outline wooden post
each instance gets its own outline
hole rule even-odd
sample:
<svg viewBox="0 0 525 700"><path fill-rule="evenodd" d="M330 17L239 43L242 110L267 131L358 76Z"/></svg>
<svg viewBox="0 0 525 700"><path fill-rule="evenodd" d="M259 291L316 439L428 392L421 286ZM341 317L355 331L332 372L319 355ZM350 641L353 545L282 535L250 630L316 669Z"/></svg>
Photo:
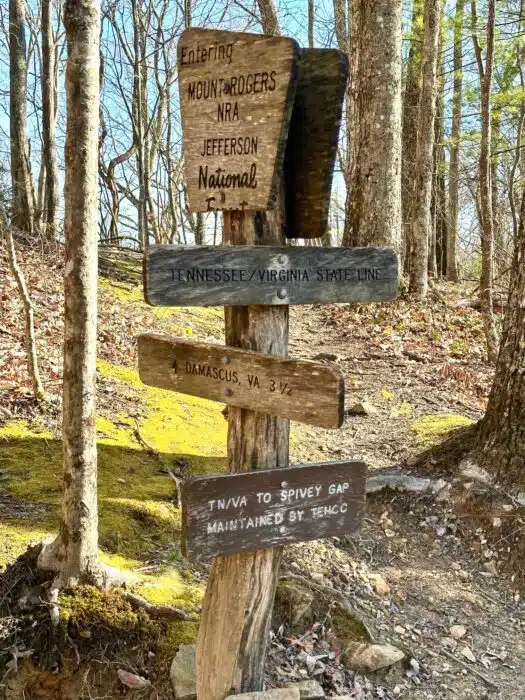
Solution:
<svg viewBox="0 0 525 700"><path fill-rule="evenodd" d="M212 565L202 611L197 647L197 700L224 700L227 694L262 690L265 654L281 556L281 547L216 558ZM289 459L289 421L248 410L229 406L228 455L230 472L238 472L287 466ZM286 357L288 350L289 306L234 306L225 308L226 341L228 345ZM224 241L232 245L281 245L284 240L284 198L282 185L275 210L257 213L234 211L224 213Z"/></svg>

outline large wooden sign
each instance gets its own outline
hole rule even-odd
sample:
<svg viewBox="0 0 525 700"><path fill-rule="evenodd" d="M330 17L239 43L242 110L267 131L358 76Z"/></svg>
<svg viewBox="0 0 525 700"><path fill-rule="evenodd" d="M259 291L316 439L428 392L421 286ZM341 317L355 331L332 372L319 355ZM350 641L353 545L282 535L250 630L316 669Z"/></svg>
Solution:
<svg viewBox="0 0 525 700"><path fill-rule="evenodd" d="M284 544L318 539L355 532L359 527L364 516L367 468L363 462L331 462L322 464L305 465L282 469L266 470L238 474L207 476L190 479L184 483L182 491L183 513L182 536L182 552L190 558L203 558L246 551L252 551Z"/></svg>
<svg viewBox="0 0 525 700"><path fill-rule="evenodd" d="M334 49L323 49L313 48L301 50L299 65L299 79L294 104L285 157L286 201L287 224L286 235L290 238L315 238L324 236L327 230L331 190L343 105L348 77L348 58L344 52Z"/></svg>
<svg viewBox="0 0 525 700"><path fill-rule="evenodd" d="M298 47L294 39L203 29L188 29L183 32L178 47L179 88L183 133L184 168L190 212L202 212L216 210L265 210L273 206L282 169L287 135L296 84Z"/></svg>
<svg viewBox="0 0 525 700"><path fill-rule="evenodd" d="M398 268L396 255L392 249L372 248L269 247L219 246L186 247L166 246L151 246L145 254L145 296L149 304L164 306L192 305L201 306L226 305L270 305L386 301L395 299L398 287Z"/></svg>
<svg viewBox="0 0 525 700"><path fill-rule="evenodd" d="M208 343L188 341L155 334L145 334L138 337L139 372L141 380L148 385L210 399L232 405L327 428L337 428L342 425L344 417L344 382L342 373L336 368L312 362L294 360Z"/></svg>

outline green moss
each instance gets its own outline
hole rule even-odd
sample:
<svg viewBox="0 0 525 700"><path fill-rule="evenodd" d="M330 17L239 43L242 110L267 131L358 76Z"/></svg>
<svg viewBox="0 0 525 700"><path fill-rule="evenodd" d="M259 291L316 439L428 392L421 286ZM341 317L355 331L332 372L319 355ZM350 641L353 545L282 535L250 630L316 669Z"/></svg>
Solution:
<svg viewBox="0 0 525 700"><path fill-rule="evenodd" d="M442 435L456 428L472 425L473 421L467 417L456 414L431 414L420 418L412 424L411 429L418 434L419 437L425 440Z"/></svg>
<svg viewBox="0 0 525 700"><path fill-rule="evenodd" d="M176 651L180 645L187 644L192 644L196 642L199 626L197 622L179 621L168 622L165 631L157 647L157 654L161 663L167 660L171 661Z"/></svg>
<svg viewBox="0 0 525 700"><path fill-rule="evenodd" d="M17 438L36 437L44 439L52 439L53 437L52 433L37 424L33 424L30 426L26 420L22 420L18 421L12 421L7 423L2 427L0 427L0 442L2 439L7 440Z"/></svg>
<svg viewBox="0 0 525 700"><path fill-rule="evenodd" d="M118 589L103 591L95 587L83 585L76 588L71 593L65 593L60 596L60 618L63 623L73 624L83 629L91 629L96 630L105 626L115 632L153 632L156 626L147 613L141 610L133 608Z"/></svg>
<svg viewBox="0 0 525 700"><path fill-rule="evenodd" d="M99 286L103 295L107 294L112 299L122 304L131 304L152 315L155 320L169 324L167 329L178 335L189 336L194 333L207 336L211 335L220 336L224 328L224 314L222 308L214 307L151 307L145 302L142 285L132 285L108 279L99 279Z"/></svg>

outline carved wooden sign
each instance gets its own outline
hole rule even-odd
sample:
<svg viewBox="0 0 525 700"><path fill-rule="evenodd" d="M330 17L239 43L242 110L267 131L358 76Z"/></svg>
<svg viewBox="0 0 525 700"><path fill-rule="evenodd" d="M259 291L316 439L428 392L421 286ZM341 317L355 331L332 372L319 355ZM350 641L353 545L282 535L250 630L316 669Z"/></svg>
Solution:
<svg viewBox="0 0 525 700"><path fill-rule="evenodd" d="M148 303L159 306L269 305L386 301L396 298L398 286L398 268L396 255L392 249L373 248L269 247L219 246L185 247L183 246L151 246L145 254L145 296Z"/></svg>
<svg viewBox="0 0 525 700"><path fill-rule="evenodd" d="M184 169L190 212L202 212L216 210L266 210L273 206L282 169L287 135L296 84L298 47L294 39L205 29L187 29L182 34L178 46L179 88L183 133Z"/></svg>
<svg viewBox="0 0 525 700"><path fill-rule="evenodd" d="M231 405L327 428L337 428L342 425L344 417L344 382L342 373L336 368L312 362L294 360L208 343L187 341L162 335L145 334L138 337L139 372L141 380L148 385L210 399Z"/></svg>
<svg viewBox="0 0 525 700"><path fill-rule="evenodd" d="M348 58L344 52L334 49L323 49L314 48L300 50L299 75L285 157L287 237L315 238L324 236L327 230L331 190L343 105L348 77Z"/></svg>
<svg viewBox="0 0 525 700"><path fill-rule="evenodd" d="M342 461L244 473L191 478L184 483L182 490L183 513L182 534L182 551L187 557L203 559L218 555L224 555L352 533L359 529L364 515L367 471L366 463Z"/></svg>

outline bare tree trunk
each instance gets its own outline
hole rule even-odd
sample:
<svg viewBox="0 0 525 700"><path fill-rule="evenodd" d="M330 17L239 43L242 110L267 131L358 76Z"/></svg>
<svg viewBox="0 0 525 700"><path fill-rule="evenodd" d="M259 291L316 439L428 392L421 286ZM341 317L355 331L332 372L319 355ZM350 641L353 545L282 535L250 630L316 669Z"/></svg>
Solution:
<svg viewBox="0 0 525 700"><path fill-rule="evenodd" d="M421 89L421 65L423 28L423 18L424 0L414 0L411 27L411 40L406 73L403 107L402 156L402 218L405 236L404 257L404 268L408 273L410 263L411 233L415 187L415 168L416 162L418 114Z"/></svg>
<svg viewBox="0 0 525 700"><path fill-rule="evenodd" d="M25 35L25 5L24 0L9 0L9 42L10 64L10 126L11 148L12 212L12 222L15 227L29 233L33 233L33 201L28 149L26 100L27 96L27 54Z"/></svg>
<svg viewBox="0 0 525 700"><path fill-rule="evenodd" d="M499 481L515 490L525 485L525 191L524 189L521 204L521 213L512 270L510 277L510 293L504 320L500 351L497 362L494 380L485 416L481 424L475 455L479 464L495 477Z"/></svg>
<svg viewBox="0 0 525 700"><path fill-rule="evenodd" d="M440 50L441 59L439 68L440 76L438 82L438 94L436 110L434 154L434 182L433 186L434 218L431 251L429 257L429 275L436 277L444 277L446 273L446 262L448 231L448 217L445 180L445 149L444 145L445 135L445 81L443 77L445 70L444 52L445 46L445 40L444 31L441 31Z"/></svg>
<svg viewBox="0 0 525 700"><path fill-rule="evenodd" d="M347 53L349 61L349 75L347 85L345 103L345 139L346 151L344 155L340 150L340 158L342 174L345 182L344 229L342 240L350 238L350 224L351 194L353 175L355 169L357 140L356 135L358 123L358 109L359 105L357 96L358 60L358 42L353 38L358 36L356 13L353 9L354 0L333 0L335 32L339 49Z"/></svg>
<svg viewBox="0 0 525 700"><path fill-rule="evenodd" d="M315 15L314 0L308 0L308 47L313 48L314 46L314 27Z"/></svg>
<svg viewBox="0 0 525 700"><path fill-rule="evenodd" d="M66 79L67 120L65 152L66 173L65 180L65 335L63 391L64 492L60 533L53 545L44 549L39 562L42 567L60 570L59 584L71 584L82 580L99 581L100 569L98 556L97 462L95 403L97 284L97 180L99 111L99 67L100 9L99 0L65 0L64 15L68 52Z"/></svg>
<svg viewBox="0 0 525 700"><path fill-rule="evenodd" d="M119 228L120 206L120 199L115 178L115 171L116 167L130 159L137 152L136 144L133 143L128 150L112 159L108 166L105 180L111 196L110 222L108 236L110 244L119 245Z"/></svg>
<svg viewBox="0 0 525 700"><path fill-rule="evenodd" d="M142 93L141 46L140 38L141 32L141 24L140 9L138 5L139 0L131 0L133 19L133 58L134 62L133 73L133 109L134 135L136 150L137 175L139 188L138 209L138 234L140 249L145 250L149 245L149 235L144 170L145 170L144 133L145 126L143 122Z"/></svg>
<svg viewBox="0 0 525 700"><path fill-rule="evenodd" d="M390 246L399 252L401 240L401 123L402 69L401 57L402 35L402 2L398 0L376 0L373 4L365 0L361 0L355 5L358 16L359 35L355 39L358 43L358 83L357 87L359 120L358 124L356 168L351 183L349 220L343 244L356 246L379 245Z"/></svg>
<svg viewBox="0 0 525 700"><path fill-rule="evenodd" d="M489 0L488 9L486 48L486 60L483 66L482 54L476 31L477 19L477 12L476 1L472 0L471 4L473 25L473 40L480 78L481 96L481 115L482 125L480 159L480 203L482 218L482 236L481 240L482 254L482 264L480 284L480 294L481 308L487 345L487 353L489 362L495 362L498 354L498 339L493 308L494 230L490 158L492 139L490 104L492 81L494 52L495 0Z"/></svg>
<svg viewBox="0 0 525 700"><path fill-rule="evenodd" d="M431 218L430 214L433 174L433 153L437 92L437 70L441 9L441 0L426 0L424 16L424 32L422 66L422 80L421 95L418 116L418 129L416 163L416 186L415 190L411 240L410 282L409 289L411 293L421 298L426 296L428 289L428 255Z"/></svg>
<svg viewBox="0 0 525 700"><path fill-rule="evenodd" d="M46 173L45 180L45 205L44 203L46 237L52 241L56 238L56 218L58 203L58 171L56 153L55 130L56 96L55 73L55 45L53 33L52 11L53 7L53 0L42 0L42 120L43 158Z"/></svg>
<svg viewBox="0 0 525 700"><path fill-rule="evenodd" d="M32 382L34 396L38 400L42 399L45 394L39 371L36 344L34 324L34 312L32 303L27 288L23 272L19 266L17 260L15 245L12 231L4 211L0 207L0 227L4 229L4 232L10 268L16 282L23 303L25 316L26 338L26 348L29 374Z"/></svg>
<svg viewBox="0 0 525 700"><path fill-rule="evenodd" d="M462 44L463 36L464 12L465 0L457 0L454 24L454 80L452 110L451 143L449 177L449 223L447 249L447 281L458 282L457 257L458 217L459 185L459 176L461 125L463 90L463 48Z"/></svg>

